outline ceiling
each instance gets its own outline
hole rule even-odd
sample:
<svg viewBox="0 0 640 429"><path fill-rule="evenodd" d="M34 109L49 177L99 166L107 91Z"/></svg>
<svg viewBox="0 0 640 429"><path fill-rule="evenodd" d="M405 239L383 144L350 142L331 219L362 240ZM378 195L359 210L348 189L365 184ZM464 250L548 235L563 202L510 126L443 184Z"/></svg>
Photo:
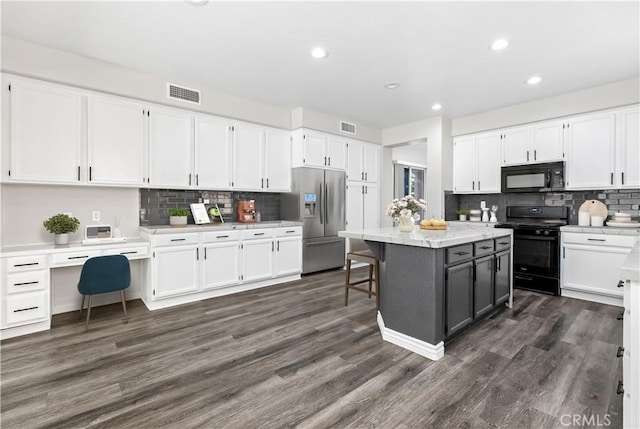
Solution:
<svg viewBox="0 0 640 429"><path fill-rule="evenodd" d="M207 88L285 108L305 107L378 128L391 127L438 115L454 118L630 78L640 75L639 2L396 2L221 2L213 0L201 7L183 1L162 2L30 1L2 1L2 34L164 77L169 81ZM510 45L502 51L491 51L488 46L498 37L508 38ZM308 54L318 44L329 50L329 57L319 61ZM532 75L542 76L542 82L534 87L524 83ZM401 85L392 91L383 87L390 81ZM435 102L444 106L439 113L430 108Z"/></svg>

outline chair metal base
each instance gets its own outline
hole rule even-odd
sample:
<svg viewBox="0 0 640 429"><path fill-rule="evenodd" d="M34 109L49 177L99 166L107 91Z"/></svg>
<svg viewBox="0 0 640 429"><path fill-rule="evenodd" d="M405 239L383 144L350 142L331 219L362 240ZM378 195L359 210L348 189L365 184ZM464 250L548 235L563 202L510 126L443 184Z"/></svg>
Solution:
<svg viewBox="0 0 640 429"><path fill-rule="evenodd" d="M88 332L90 316L91 308L91 301L92 295L88 295L87 315L85 327L85 332ZM125 323L128 323L128 318L126 306L126 302L124 292L124 290L120 290L121 299L124 315ZM80 311L79 316L79 320L82 320L82 312L83 312L86 295L82 295L82 299Z"/></svg>

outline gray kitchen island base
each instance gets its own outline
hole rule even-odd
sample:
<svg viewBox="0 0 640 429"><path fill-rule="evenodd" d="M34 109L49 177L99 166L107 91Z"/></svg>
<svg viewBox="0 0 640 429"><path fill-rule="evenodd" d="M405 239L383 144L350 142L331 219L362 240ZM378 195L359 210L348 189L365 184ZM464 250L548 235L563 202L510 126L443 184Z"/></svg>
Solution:
<svg viewBox="0 0 640 429"><path fill-rule="evenodd" d="M455 227L448 231L415 231L411 233L402 233L391 228L356 232L344 231L339 234L349 238L364 239L380 262L380 308L377 319L383 339L434 361L444 357L444 341L489 314L499 306L510 302L512 294L510 251L512 240L512 230L481 227Z"/></svg>

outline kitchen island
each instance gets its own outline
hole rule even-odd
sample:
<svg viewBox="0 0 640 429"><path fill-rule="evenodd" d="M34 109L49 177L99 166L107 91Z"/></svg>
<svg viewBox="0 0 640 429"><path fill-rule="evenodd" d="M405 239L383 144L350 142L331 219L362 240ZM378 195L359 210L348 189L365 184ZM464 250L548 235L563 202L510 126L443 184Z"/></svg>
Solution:
<svg viewBox="0 0 640 429"><path fill-rule="evenodd" d="M380 228L339 232L339 236L364 240L380 261L380 310L378 314L378 322L383 339L434 360L440 359L444 354L444 341L491 312L499 305L512 305L512 271L511 264L512 230L491 228L470 223L453 223L445 230L420 230L417 225L411 233L400 232L398 228Z"/></svg>

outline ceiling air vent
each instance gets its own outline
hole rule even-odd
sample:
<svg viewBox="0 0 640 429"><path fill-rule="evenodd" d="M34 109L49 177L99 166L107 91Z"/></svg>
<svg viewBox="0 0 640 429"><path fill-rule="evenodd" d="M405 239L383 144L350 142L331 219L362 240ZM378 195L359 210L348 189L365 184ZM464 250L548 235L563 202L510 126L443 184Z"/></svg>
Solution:
<svg viewBox="0 0 640 429"><path fill-rule="evenodd" d="M194 103L199 105L200 103L201 95L200 91L195 90L183 87L168 83L168 98Z"/></svg>
<svg viewBox="0 0 640 429"><path fill-rule="evenodd" d="M340 121L340 129L342 132L354 135L356 134L356 125L354 124L343 121Z"/></svg>

